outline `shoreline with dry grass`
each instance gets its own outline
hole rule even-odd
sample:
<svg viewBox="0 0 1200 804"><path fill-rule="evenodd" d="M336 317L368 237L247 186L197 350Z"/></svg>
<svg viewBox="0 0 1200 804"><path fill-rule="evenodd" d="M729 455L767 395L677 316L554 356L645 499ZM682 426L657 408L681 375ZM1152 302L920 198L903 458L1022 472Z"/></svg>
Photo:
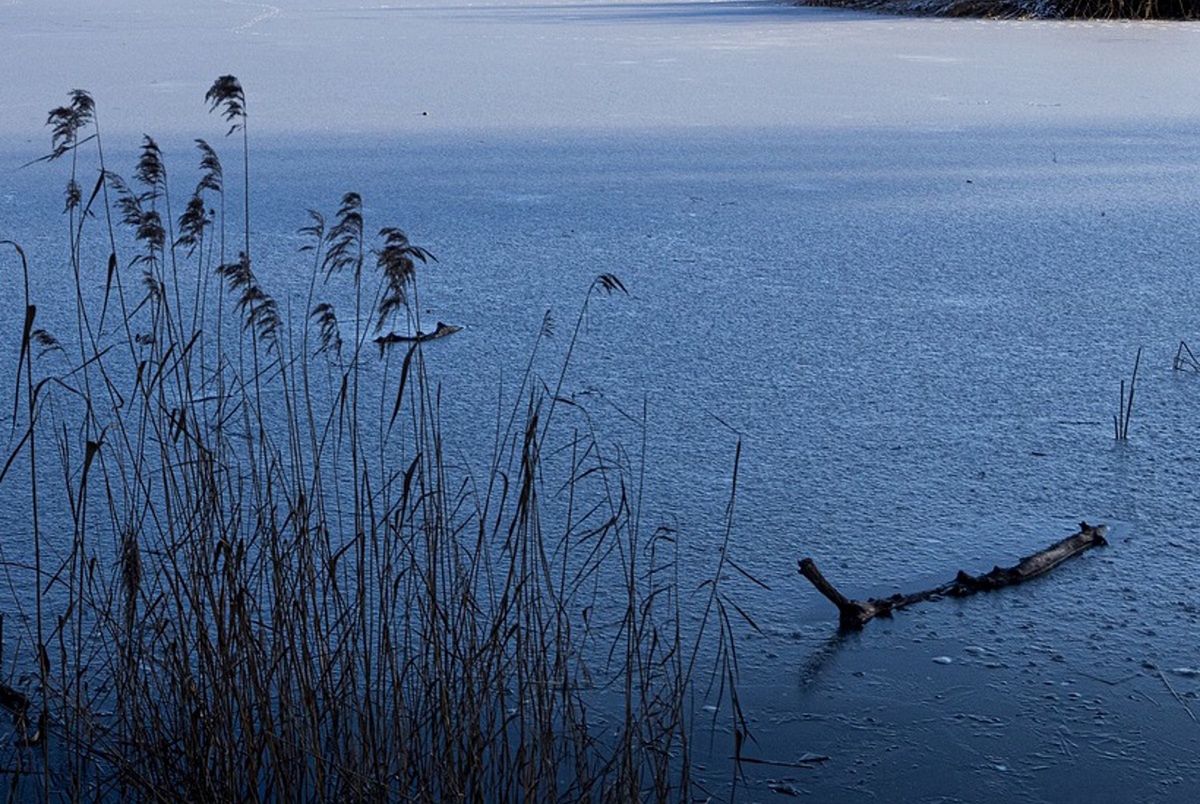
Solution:
<svg viewBox="0 0 1200 804"><path fill-rule="evenodd" d="M1056 0L800 0L799 5L852 9L899 16L931 16L957 18L1019 19L1178 20L1192 20L1200 18L1200 1L1196 0Z"/></svg>

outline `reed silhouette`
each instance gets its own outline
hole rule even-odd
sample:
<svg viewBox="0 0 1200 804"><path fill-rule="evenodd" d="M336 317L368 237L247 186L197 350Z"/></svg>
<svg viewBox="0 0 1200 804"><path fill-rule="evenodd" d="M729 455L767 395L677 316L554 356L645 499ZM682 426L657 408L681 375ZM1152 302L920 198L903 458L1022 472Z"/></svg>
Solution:
<svg viewBox="0 0 1200 804"><path fill-rule="evenodd" d="M215 148L199 139L199 180L176 216L169 170L157 142L146 136L129 183L107 167L95 103L81 90L50 114L51 150L41 161L67 165L66 216L73 290L72 331L53 334L40 325L25 250L9 239L0 244L21 266L24 310L7 457L0 475L7 503L29 507L29 547L6 540L3 559L9 576L0 628L5 657L0 704L12 712L19 738L2 751L9 797L166 800L679 801L698 793L692 747L695 728L718 721L694 716L700 699L716 699L724 738L739 749L749 732L737 695L736 621L750 619L731 597L733 520L740 445L735 456L722 552L706 579L683 586L676 533L641 522L641 460L597 437L580 403L563 397L567 370L590 305L628 292L619 277L602 273L587 287L556 378L540 378L533 358L555 334L547 313L514 396L496 407L495 442L485 468L476 472L449 458L433 344L380 342L373 335L394 327L420 332L419 279L434 256L392 225L369 237L360 196L347 192L330 219L310 210L298 256L308 273L302 314L293 316L258 273L254 249L246 95L235 76L221 76L204 98L241 138L242 199L227 199L229 175ZM227 209L240 207L242 236L228 230ZM79 182L92 167L97 176L89 194ZM685 607L702 615L685 624Z"/></svg>

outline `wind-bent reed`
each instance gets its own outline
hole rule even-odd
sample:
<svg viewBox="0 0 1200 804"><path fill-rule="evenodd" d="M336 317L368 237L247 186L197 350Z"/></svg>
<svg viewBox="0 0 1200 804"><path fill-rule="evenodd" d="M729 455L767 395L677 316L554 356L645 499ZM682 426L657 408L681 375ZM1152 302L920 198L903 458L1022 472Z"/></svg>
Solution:
<svg viewBox="0 0 1200 804"><path fill-rule="evenodd" d="M50 116L53 161L70 159L66 206L75 308L75 331L57 336L39 326L26 255L13 241L0 241L21 262L25 305L8 456L0 475L8 502L28 493L32 549L7 537L0 556L8 579L0 642L9 651L0 703L14 713L18 736L3 761L10 797L174 800L679 801L696 793L691 748L694 706L704 687L720 689L737 749L747 730L738 702L734 620L747 617L726 594L732 520L737 461L720 563L698 589L681 591L674 533L642 530L637 461L605 446L562 393L566 367L589 305L626 289L617 277L604 273L589 286L554 391L534 373L534 356L552 330L537 332L519 391L496 423L493 454L481 477L449 464L440 415L441 393L422 343L395 347L374 337L393 327L419 331L418 268L434 259L396 227L384 227L370 245L360 196L346 193L330 222L314 211L302 233L310 272L303 315L295 322L261 279L252 255L249 176L243 183L243 246L232 259L226 252L226 172L214 148L200 140L200 179L176 219L167 168L156 141L145 137L130 185L107 168L93 99L78 90ZM236 77L222 76L205 98L241 136L243 170L249 166L245 95ZM104 286L86 284L88 225L104 227ZM699 627L684 627L680 610L692 592L705 612ZM97 178L89 194L79 184L85 153L95 153ZM348 301L353 322L338 318Z"/></svg>

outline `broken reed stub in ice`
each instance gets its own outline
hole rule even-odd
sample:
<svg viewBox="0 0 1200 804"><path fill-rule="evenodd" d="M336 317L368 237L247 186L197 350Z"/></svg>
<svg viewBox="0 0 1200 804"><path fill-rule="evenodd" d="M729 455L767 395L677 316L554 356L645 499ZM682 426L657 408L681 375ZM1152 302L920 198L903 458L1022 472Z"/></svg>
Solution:
<svg viewBox="0 0 1200 804"><path fill-rule="evenodd" d="M1019 584L1044 574L1066 560L1092 547L1107 545L1104 533L1108 530L1105 525L1092 526L1081 521L1079 531L1043 550L1023 558L1014 567L997 566L984 575L971 575L961 569L953 580L931 589L906 595L897 594L887 598L871 598L864 601L847 599L824 577L811 558L805 558L799 562L799 572L838 608L842 628L858 629L876 616L889 616L893 611L926 601L949 597L964 597L983 591L990 591Z"/></svg>

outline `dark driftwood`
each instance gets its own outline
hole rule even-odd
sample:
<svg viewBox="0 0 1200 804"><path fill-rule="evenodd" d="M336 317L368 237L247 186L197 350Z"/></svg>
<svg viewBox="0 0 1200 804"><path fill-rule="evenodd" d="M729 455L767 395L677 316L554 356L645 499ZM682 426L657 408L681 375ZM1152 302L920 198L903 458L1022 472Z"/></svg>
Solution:
<svg viewBox="0 0 1200 804"><path fill-rule="evenodd" d="M423 342L443 337L460 331L462 327L446 324L439 321L435 329L427 333L419 331L414 335L405 335L393 332L376 338L375 342L381 346L392 343L409 342Z"/></svg>
<svg viewBox="0 0 1200 804"><path fill-rule="evenodd" d="M1023 559L1013 567L995 567L988 573L976 576L960 570L953 580L935 588L907 595L897 594L887 598L873 598L863 601L847 599L824 577L810 557L799 561L799 572L838 608L841 625L846 628L858 629L876 616L888 616L894 611L920 602L948 597L963 597L983 591L989 591L1022 583L1047 572L1066 560L1092 547L1106 545L1105 533L1107 529L1105 525L1093 526L1081 521L1079 532Z"/></svg>

